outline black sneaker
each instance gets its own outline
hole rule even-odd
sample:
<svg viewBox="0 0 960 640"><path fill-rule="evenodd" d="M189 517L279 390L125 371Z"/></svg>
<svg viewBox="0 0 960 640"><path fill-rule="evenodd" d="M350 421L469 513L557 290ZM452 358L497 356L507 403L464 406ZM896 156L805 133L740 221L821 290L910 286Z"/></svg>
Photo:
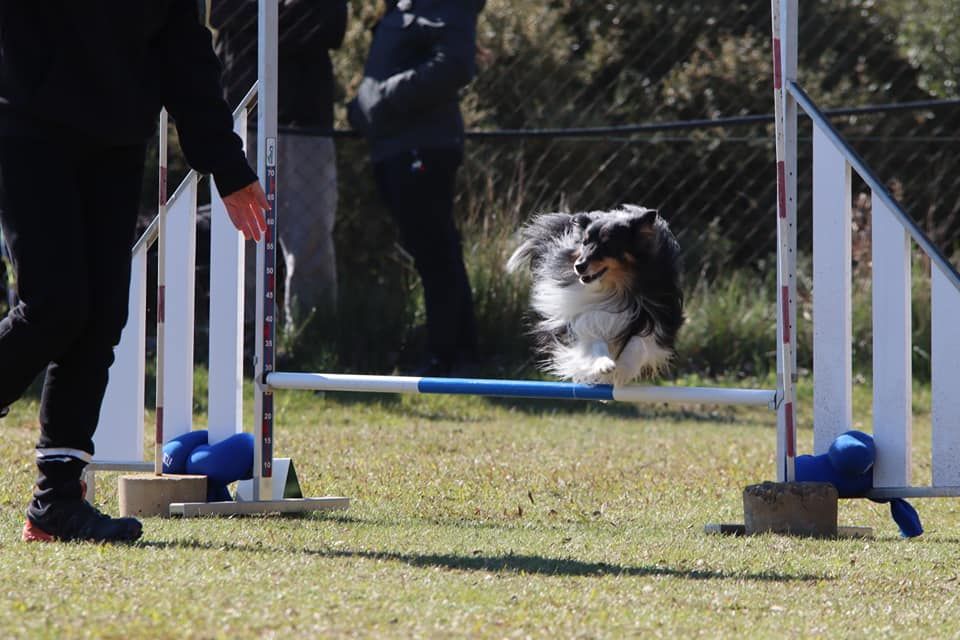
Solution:
<svg viewBox="0 0 960 640"><path fill-rule="evenodd" d="M53 502L47 505L40 516L35 515L28 510L28 516L22 532L22 539L27 542L38 541L46 542L59 541L130 542L138 539L142 533L142 525L137 519L128 517L120 518L112 518L102 513L82 498L75 500Z"/></svg>

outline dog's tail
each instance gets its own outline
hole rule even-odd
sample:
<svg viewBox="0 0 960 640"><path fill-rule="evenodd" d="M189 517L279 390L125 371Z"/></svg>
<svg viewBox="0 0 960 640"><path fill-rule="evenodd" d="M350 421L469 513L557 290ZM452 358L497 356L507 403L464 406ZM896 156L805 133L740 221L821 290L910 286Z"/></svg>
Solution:
<svg viewBox="0 0 960 640"><path fill-rule="evenodd" d="M536 264L548 253L559 239L573 228L574 218L568 213L559 213L536 214L519 231L521 243L506 263L506 270L511 273L517 271L523 267L536 268Z"/></svg>
<svg viewBox="0 0 960 640"><path fill-rule="evenodd" d="M505 268L508 273L514 273L523 268L529 267L535 252L535 243L531 240L526 240L515 250L508 260Z"/></svg>

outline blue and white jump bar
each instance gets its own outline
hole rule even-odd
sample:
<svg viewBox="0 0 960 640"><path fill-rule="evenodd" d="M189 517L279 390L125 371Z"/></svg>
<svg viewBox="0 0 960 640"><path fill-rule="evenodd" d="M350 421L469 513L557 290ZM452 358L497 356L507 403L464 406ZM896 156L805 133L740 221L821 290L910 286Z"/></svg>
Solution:
<svg viewBox="0 0 960 640"><path fill-rule="evenodd" d="M775 407L776 392L772 390L753 389L689 387L669 387L634 385L621 387L562 382L456 378L390 376L314 373L274 372L267 375L266 383L272 390L283 389L410 394L440 394L552 399L573 399L630 402L731 405L749 405Z"/></svg>

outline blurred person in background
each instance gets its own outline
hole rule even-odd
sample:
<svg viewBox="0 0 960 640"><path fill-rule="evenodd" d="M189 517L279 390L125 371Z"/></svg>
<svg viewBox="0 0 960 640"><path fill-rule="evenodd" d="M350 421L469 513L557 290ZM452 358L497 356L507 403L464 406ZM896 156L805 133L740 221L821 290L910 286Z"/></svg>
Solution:
<svg viewBox="0 0 960 640"><path fill-rule="evenodd" d="M459 105L459 93L475 76L477 17L486 0L386 0L375 26L362 81L347 109L351 126L366 136L378 192L398 226L402 245L412 255L423 286L427 320L426 352L414 374L428 377L462 374L476 363L477 335L472 293L463 258L460 236L453 217L456 175L463 158L464 124Z"/></svg>
<svg viewBox="0 0 960 640"><path fill-rule="evenodd" d="M338 197L335 150L332 138L321 134L332 130L335 83L330 51L340 47L344 38L348 16L348 0L279 0L278 79L278 123L282 129L278 142L278 232L285 270L283 309L285 335L294 337L301 333L314 317L325 320L335 312L337 297L336 259L333 235ZM258 0L208 0L209 4L209 22L215 33L216 49L225 68L224 81L228 102L236 106L257 79L258 61ZM247 277L247 317L252 319L254 277ZM251 135L247 146L254 154L256 141ZM248 274L253 268L252 252L248 252Z"/></svg>

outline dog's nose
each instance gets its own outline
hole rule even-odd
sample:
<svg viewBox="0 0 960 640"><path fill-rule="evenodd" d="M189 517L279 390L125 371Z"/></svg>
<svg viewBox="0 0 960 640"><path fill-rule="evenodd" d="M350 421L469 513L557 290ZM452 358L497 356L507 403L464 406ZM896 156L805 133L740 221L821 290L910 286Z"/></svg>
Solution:
<svg viewBox="0 0 960 640"><path fill-rule="evenodd" d="M579 261L574 264L575 273L582 274L586 271L588 266L586 261Z"/></svg>

